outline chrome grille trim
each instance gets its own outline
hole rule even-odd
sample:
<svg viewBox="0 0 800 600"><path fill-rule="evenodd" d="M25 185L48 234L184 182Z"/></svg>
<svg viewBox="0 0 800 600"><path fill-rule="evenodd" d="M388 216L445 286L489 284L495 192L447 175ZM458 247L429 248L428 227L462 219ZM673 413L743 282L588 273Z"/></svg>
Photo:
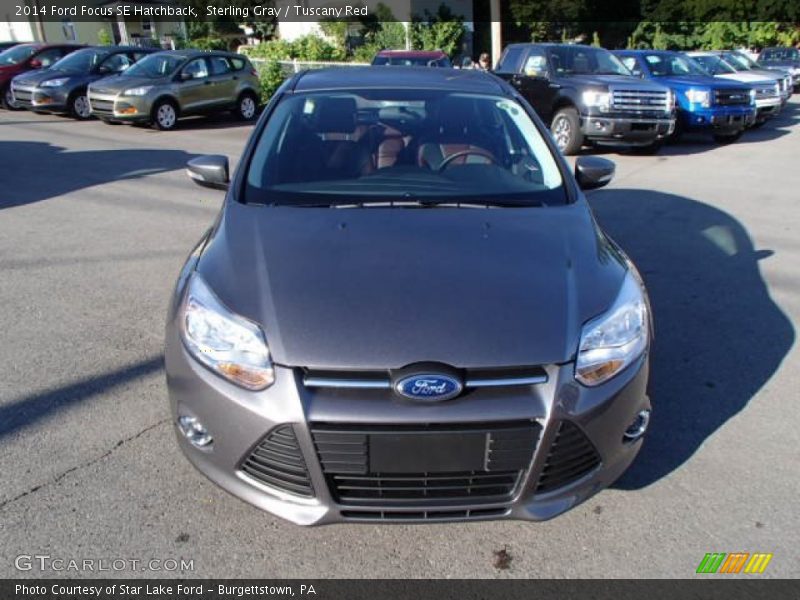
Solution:
<svg viewBox="0 0 800 600"><path fill-rule="evenodd" d="M380 379L368 379L323 377L313 376L304 376L303 381L304 386L310 388L359 389L387 390L392 388L391 380L387 377ZM464 388L476 388L522 386L543 384L548 381L548 376L545 374L520 377L476 378L467 377L464 384Z"/></svg>
<svg viewBox="0 0 800 600"><path fill-rule="evenodd" d="M611 109L622 111L655 111L668 112L671 108L669 105L670 92L666 91L631 89L614 88L613 85L610 89L611 97Z"/></svg>

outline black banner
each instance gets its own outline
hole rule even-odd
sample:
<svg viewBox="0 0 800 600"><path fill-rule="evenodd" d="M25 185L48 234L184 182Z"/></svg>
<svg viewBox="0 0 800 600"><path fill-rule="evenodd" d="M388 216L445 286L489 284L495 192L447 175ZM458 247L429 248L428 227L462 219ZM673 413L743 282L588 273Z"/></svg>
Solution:
<svg viewBox="0 0 800 600"><path fill-rule="evenodd" d="M797 600L800 586L795 580L736 579L711 576L707 579L685 580L389 580L125 580L0 580L0 599L5 600L252 600L298 598L325 600L419 600L426 598L441 600L562 600L566 598L590 598L594 600L620 600L629 598L653 600L737 600L742 599Z"/></svg>

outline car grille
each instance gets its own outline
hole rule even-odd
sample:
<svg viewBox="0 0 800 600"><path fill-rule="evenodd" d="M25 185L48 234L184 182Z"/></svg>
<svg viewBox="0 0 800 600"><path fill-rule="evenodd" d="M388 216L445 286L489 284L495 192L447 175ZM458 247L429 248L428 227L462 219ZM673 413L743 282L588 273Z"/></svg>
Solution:
<svg viewBox="0 0 800 600"><path fill-rule="evenodd" d="M665 91L651 90L625 89L611 89L611 106L612 110L621 111L633 111L637 112L650 111L668 112L671 108L669 105L669 92Z"/></svg>
<svg viewBox="0 0 800 600"><path fill-rule="evenodd" d="M727 106L730 105L750 105L750 93L748 89L733 89L719 90L720 89L714 91L714 104Z"/></svg>
<svg viewBox="0 0 800 600"><path fill-rule="evenodd" d="M114 111L114 101L94 99L95 98L89 98L90 103L91 111L95 113L113 115Z"/></svg>
<svg viewBox="0 0 800 600"><path fill-rule="evenodd" d="M599 466L601 461L596 449L576 425L567 421L561 421L559 429L537 483L536 493L544 493L560 488L581 478Z"/></svg>
<svg viewBox="0 0 800 600"><path fill-rule="evenodd" d="M762 99L773 98L779 96L779 86L776 84L771 84L773 85L761 86L756 87L756 99Z"/></svg>
<svg viewBox="0 0 800 600"><path fill-rule="evenodd" d="M311 430L318 456L332 495L341 504L391 508L402 506L410 508L434 507L441 504L451 505L502 502L510 500L531 460L539 436L540 426L535 422L524 421L487 426L467 424L443 425L394 425L388 426L364 425L312 424ZM384 434L396 434L402 432L412 434L446 433L451 434L486 434L486 451L483 469L459 472L429 472L383 473L370 471L370 438ZM405 518L427 518L422 510L417 516ZM409 444L413 444L413 435L409 435Z"/></svg>
<svg viewBox="0 0 800 600"><path fill-rule="evenodd" d="M240 466L240 470L251 478L267 486L300 496L313 497L313 490L304 458L293 429L291 425L283 425L272 430L255 448Z"/></svg>
<svg viewBox="0 0 800 600"><path fill-rule="evenodd" d="M435 509L420 511L390 511L386 510L368 511L361 511L345 510L340 513L343 518L353 520L385 520L392 521L415 520L442 520L487 519L505 516L511 511L506 508L482 508L480 509L454 510L439 510Z"/></svg>
<svg viewBox="0 0 800 600"><path fill-rule="evenodd" d="M14 99L18 104L32 106L33 88L23 88L14 86L12 89L14 97Z"/></svg>

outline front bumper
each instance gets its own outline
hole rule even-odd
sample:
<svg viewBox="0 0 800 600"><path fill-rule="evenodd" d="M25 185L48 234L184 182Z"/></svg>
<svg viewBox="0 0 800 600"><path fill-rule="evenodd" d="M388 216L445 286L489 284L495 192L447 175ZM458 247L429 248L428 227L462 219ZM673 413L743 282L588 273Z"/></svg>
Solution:
<svg viewBox="0 0 800 600"><path fill-rule="evenodd" d="M685 129L692 131L708 131L725 133L736 132L751 126L756 120L756 108L752 106L731 106L729 107L716 107L707 109L685 110L679 110L679 116Z"/></svg>
<svg viewBox="0 0 800 600"><path fill-rule="evenodd" d="M151 108L151 100L146 96L126 96L94 93L90 90L87 96L90 104L92 115L104 120L126 122L142 122L150 120Z"/></svg>
<svg viewBox="0 0 800 600"><path fill-rule="evenodd" d="M783 105L782 99L779 95L771 98L756 99L756 105L757 109L756 122L762 122L779 114Z"/></svg>
<svg viewBox="0 0 800 600"><path fill-rule="evenodd" d="M12 83L11 88L14 100L18 107L36 111L47 112L66 112L68 109L68 103L69 91L63 88L44 88L33 86L26 86Z"/></svg>
<svg viewBox="0 0 800 600"><path fill-rule="evenodd" d="M586 138L598 143L630 145L648 145L658 140L664 139L674 131L675 119L671 117L667 118L629 117L594 115L589 116L581 115L581 130Z"/></svg>
<svg viewBox="0 0 800 600"><path fill-rule="evenodd" d="M643 441L626 442L622 435L639 411L651 408L646 392L649 364L646 355L612 380L596 388L585 388L574 381L572 364L547 366L547 382L535 385L473 389L456 399L436 404L422 404L399 400L391 391L311 388L305 386L300 369L276 366L276 383L262 392L249 392L230 384L205 368L186 353L172 317L167 327L165 361L173 423L181 416L194 417L206 426L214 441L209 447L196 448L176 429L179 445L191 463L207 477L237 497L296 524L315 525L342 522L368 522L451 521L497 519L545 520L563 513L613 483L631 465ZM319 428L343 429L348 436L354 429L372 431L379 427L393 431L419 426L450 432L476 426L491 431L510 426L536 431L528 460L503 498L450 499L437 498L345 500L331 471L331 457L324 450ZM265 484L269 477L258 479L247 473L247 461L266 441L295 446L302 469L301 483L310 493L298 494L280 485ZM556 441L567 431L577 439L583 439L597 456L578 465L558 462L555 458ZM414 480L437 477L437 473L415 474ZM383 475L368 474L371 486Z"/></svg>

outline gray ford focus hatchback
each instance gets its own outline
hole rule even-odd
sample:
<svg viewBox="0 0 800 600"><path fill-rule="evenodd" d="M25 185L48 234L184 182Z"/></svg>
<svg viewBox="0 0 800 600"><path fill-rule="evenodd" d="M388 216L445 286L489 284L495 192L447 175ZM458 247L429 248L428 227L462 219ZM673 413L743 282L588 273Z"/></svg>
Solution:
<svg viewBox="0 0 800 600"><path fill-rule="evenodd" d="M635 459L650 419L647 389L651 318L646 292L634 265L597 224L581 190L604 186L614 174L614 164L598 157L580 157L572 173L533 110L512 87L492 75L471 71L366 67L303 72L284 82L263 113L231 179L225 157L205 156L188 163L189 175L200 185L228 190L219 216L189 257L178 278L166 328L166 369L171 408L181 449L203 474L236 496L295 523L446 521L511 518L542 521L564 512L614 482Z"/></svg>

